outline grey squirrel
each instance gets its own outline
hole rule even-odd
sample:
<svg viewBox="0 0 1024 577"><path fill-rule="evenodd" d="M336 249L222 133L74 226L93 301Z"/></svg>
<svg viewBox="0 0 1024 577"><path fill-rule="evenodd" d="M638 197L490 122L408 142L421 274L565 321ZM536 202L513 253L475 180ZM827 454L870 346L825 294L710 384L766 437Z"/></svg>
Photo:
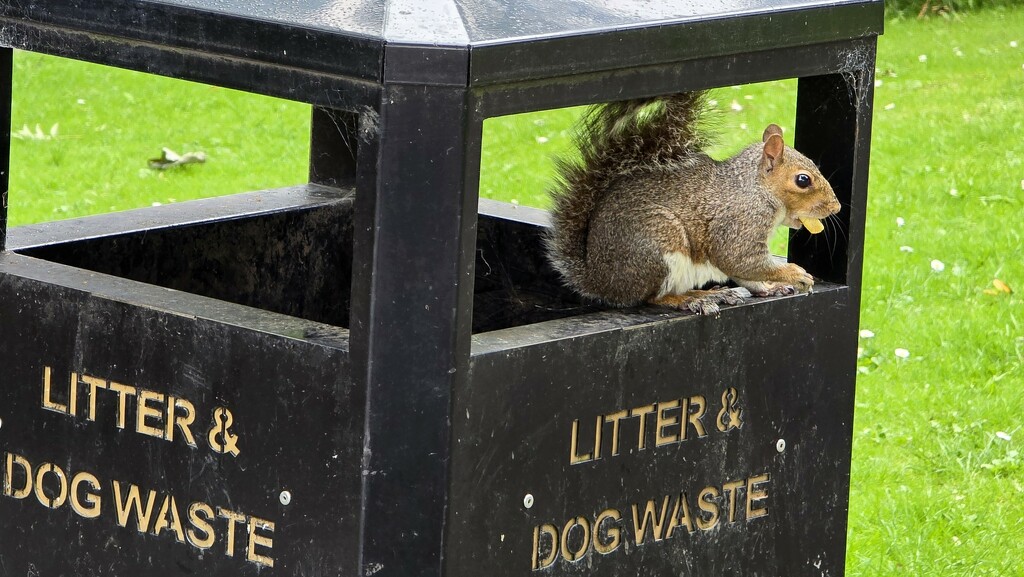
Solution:
<svg viewBox="0 0 1024 577"><path fill-rule="evenodd" d="M761 143L752 144L731 158L716 162L704 152L711 138L700 123L707 106L707 92L692 92L592 106L580 122L575 139L581 159L558 161L559 181L552 193L554 204L552 226L545 238L548 258L568 286L583 296L614 306L632 306L646 303L690 310L699 314L717 314L720 303L737 304L745 297L782 295L811 290L814 280L801 266L776 259L769 252L768 239L777 226L806 227L814 234L823 230L820 220L838 212L841 207L829 183L810 159L784 144L781 128L774 124L767 126ZM731 279L739 288L698 289L709 283L724 283Z"/></svg>

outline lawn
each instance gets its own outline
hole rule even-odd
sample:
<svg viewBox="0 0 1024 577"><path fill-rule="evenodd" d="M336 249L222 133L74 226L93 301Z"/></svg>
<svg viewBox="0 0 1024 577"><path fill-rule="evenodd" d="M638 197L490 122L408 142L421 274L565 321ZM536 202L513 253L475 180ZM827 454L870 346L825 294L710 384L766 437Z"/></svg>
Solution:
<svg viewBox="0 0 1024 577"><path fill-rule="evenodd" d="M1020 293L1024 291L1024 265L1021 261L1024 171L1024 8L1003 12L983 12L960 19L892 22L880 46L861 325L876 336L864 339L858 386L848 566L852 575L1024 575L1024 441L1024 327ZM997 278L1018 292L1009 295L993 286Z"/></svg>
<svg viewBox="0 0 1024 577"><path fill-rule="evenodd" d="M12 225L92 214L297 183L305 180L309 144L301 135L308 132L309 108L284 101L257 97L229 90L21 52L15 56L11 173L9 217ZM160 171L148 168L148 159L160 157L164 146L180 154L202 150L208 157L204 165L185 165L176 170Z"/></svg>
<svg viewBox="0 0 1024 577"><path fill-rule="evenodd" d="M879 45L864 282L847 571L852 576L909 575L1024 575L1024 343L1024 265L1021 257L1024 204L1024 6L941 18L890 20ZM21 53L16 55L14 127L9 215L14 225L302 182L306 176L308 107L223 90ZM489 120L485 127L481 190L485 196L544 206L553 155L567 151L569 131L577 109ZM778 122L791 134L795 83L786 81L722 89L715 94L723 121L721 155L757 138L767 122ZM204 151L209 161L164 172L147 168L147 159L158 156L163 146L179 152Z"/></svg>

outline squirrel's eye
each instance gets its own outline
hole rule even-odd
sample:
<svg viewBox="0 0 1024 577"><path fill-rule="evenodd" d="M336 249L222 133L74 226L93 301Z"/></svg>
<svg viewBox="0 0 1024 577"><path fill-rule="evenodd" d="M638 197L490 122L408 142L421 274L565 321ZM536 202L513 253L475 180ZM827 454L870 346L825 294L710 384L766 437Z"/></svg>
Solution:
<svg viewBox="0 0 1024 577"><path fill-rule="evenodd" d="M800 189L805 189L811 186L812 182L811 178L808 174L804 173L798 173L795 178L795 183Z"/></svg>

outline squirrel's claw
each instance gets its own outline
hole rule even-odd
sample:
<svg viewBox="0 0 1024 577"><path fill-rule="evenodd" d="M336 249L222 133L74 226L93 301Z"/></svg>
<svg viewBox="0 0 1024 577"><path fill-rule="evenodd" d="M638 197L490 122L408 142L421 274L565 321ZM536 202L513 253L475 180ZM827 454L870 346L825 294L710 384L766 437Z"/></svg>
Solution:
<svg viewBox="0 0 1024 577"><path fill-rule="evenodd" d="M705 297L702 297L691 300L687 305L688 310L699 315L716 315L720 313L720 308L718 303Z"/></svg>
<svg viewBox="0 0 1024 577"><path fill-rule="evenodd" d="M716 315L720 313L720 304L734 305L741 304L744 299L752 296L748 289L741 287L723 288L709 290L698 290L690 291L681 295L667 295L652 301L652 304L671 307L692 312L699 315Z"/></svg>
<svg viewBox="0 0 1024 577"><path fill-rule="evenodd" d="M744 298L751 297L750 291L742 287L729 288L717 289L707 292L701 296L693 298L687 308L696 314L709 315L717 315L720 311L720 304L734 305L741 304Z"/></svg>
<svg viewBox="0 0 1024 577"><path fill-rule="evenodd" d="M766 286L762 289L752 293L758 297L766 297L789 296L797 294L799 292L796 287L787 284L765 283Z"/></svg>

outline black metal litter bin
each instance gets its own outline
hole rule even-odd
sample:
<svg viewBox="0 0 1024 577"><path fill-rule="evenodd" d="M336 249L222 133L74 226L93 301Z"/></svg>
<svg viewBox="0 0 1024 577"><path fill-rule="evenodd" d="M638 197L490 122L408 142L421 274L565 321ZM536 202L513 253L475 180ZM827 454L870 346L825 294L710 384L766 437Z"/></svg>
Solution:
<svg viewBox="0 0 1024 577"><path fill-rule="evenodd" d="M0 0L0 180L6 215L12 48L43 52L312 103L310 185L47 224L0 230L0 540L0 573L7 575L444 575L464 577L527 575L839 575L843 574L858 315L876 36L883 30L881 1L664 2L455 0L326 1L144 0ZM544 212L477 199L482 120L504 114L799 76L796 147L821 164L845 208L839 215L845 234L827 243L796 233L788 256L823 280L811 294L750 302L707 318L655 309L602 310L573 301L542 262L539 238Z"/></svg>

